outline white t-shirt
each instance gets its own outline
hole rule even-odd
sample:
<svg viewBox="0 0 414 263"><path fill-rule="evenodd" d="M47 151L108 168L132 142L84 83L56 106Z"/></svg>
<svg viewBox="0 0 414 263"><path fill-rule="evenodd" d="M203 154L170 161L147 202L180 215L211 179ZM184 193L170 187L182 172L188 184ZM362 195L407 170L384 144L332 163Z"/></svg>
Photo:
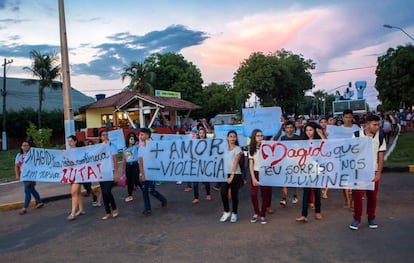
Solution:
<svg viewBox="0 0 414 263"><path fill-rule="evenodd" d="M373 158L375 165L375 171L379 170L378 169L378 152L382 152L386 151L386 143L384 138L382 138L383 140L382 144L380 147L379 132L379 131L372 137L373 141ZM367 137L365 134L364 129L360 129L359 132L359 137ZM353 135L353 138L355 138L355 135Z"/></svg>
<svg viewBox="0 0 414 263"><path fill-rule="evenodd" d="M229 173L231 173L233 168L234 161L237 155L241 153L242 151L240 147L239 146L235 146L233 149L228 151L226 155L226 171ZM239 165L237 163L235 174L241 174L241 170Z"/></svg>
<svg viewBox="0 0 414 263"><path fill-rule="evenodd" d="M254 171L259 171L260 168L259 163L259 149L257 149L257 150L253 156L252 157L249 151L249 160L252 159L253 159L254 163Z"/></svg>

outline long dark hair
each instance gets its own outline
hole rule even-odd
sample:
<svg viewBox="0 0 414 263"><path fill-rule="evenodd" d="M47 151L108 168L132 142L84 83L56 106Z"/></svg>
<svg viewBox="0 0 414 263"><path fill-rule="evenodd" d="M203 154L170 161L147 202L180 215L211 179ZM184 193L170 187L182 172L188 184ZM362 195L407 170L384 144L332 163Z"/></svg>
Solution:
<svg viewBox="0 0 414 263"><path fill-rule="evenodd" d="M227 134L227 138L230 134L234 133L232 134L235 134L236 138L235 145L239 146L238 135L236 131L234 130L230 130Z"/></svg>
<svg viewBox="0 0 414 263"><path fill-rule="evenodd" d="M138 138L137 138L136 134L131 132L132 133L127 134L126 138L125 139L125 144L128 149L129 145L129 140L132 136L134 139L136 144L138 142Z"/></svg>
<svg viewBox="0 0 414 263"><path fill-rule="evenodd" d="M322 139L318 133L317 133L316 129L321 129L322 131L322 127L318 124L313 122L309 122L304 125L303 130L302 139L305 140L309 140L309 138L306 133L306 128L309 127L313 128L314 132L314 138L312 139Z"/></svg>
<svg viewBox="0 0 414 263"><path fill-rule="evenodd" d="M252 156L256 153L257 149L257 145L256 134L260 132L261 134L262 132L262 130L258 129L254 129L251 134L250 138L249 151L250 155Z"/></svg>

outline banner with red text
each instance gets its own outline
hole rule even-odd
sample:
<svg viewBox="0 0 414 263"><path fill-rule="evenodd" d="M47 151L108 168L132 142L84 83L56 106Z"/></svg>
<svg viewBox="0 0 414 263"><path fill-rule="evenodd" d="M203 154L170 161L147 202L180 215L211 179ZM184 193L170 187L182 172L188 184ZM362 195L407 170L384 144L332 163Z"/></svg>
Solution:
<svg viewBox="0 0 414 263"><path fill-rule="evenodd" d="M88 182L109 181L113 180L113 163L109 144L98 144L89 146L65 150L46 149L38 148L32 148L25 157L22 166L21 181L53 182L60 183L77 183Z"/></svg>
<svg viewBox="0 0 414 263"><path fill-rule="evenodd" d="M375 175L375 167L373 161L373 151L372 138L366 137L360 137L349 139L310 140L296 141L263 141L259 151L260 165L260 170L259 177L260 185L298 187L327 188L345 189L343 188L373 190L374 188L372 181Z"/></svg>

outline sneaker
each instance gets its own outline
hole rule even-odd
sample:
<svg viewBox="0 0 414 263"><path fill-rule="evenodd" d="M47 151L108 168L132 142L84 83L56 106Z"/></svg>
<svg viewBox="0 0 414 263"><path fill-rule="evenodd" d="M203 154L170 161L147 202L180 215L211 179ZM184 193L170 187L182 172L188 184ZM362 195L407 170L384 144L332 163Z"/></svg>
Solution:
<svg viewBox="0 0 414 263"><path fill-rule="evenodd" d="M181 185L182 183L182 181L178 181L177 180L176 185Z"/></svg>
<svg viewBox="0 0 414 263"><path fill-rule="evenodd" d="M41 203L37 203L36 208L38 208L38 209L43 207L44 205L44 204L42 201Z"/></svg>
<svg viewBox="0 0 414 263"><path fill-rule="evenodd" d="M376 224L374 220L368 220L368 224L370 229L374 229L378 228L378 224Z"/></svg>
<svg viewBox="0 0 414 263"><path fill-rule="evenodd" d="M93 202L92 205L94 207L101 207L101 203L95 202Z"/></svg>
<svg viewBox="0 0 414 263"><path fill-rule="evenodd" d="M231 214L230 222L234 223L238 221L238 215L234 213Z"/></svg>
<svg viewBox="0 0 414 263"><path fill-rule="evenodd" d="M261 218L260 221L261 224L263 225L267 224L267 222L266 218Z"/></svg>
<svg viewBox="0 0 414 263"><path fill-rule="evenodd" d="M251 223L256 223L258 219L258 217L257 216L253 216L250 220Z"/></svg>
<svg viewBox="0 0 414 263"><path fill-rule="evenodd" d="M355 220L356 221L353 221L349 227L350 229L354 230L358 230L359 228L360 222L359 222Z"/></svg>
<svg viewBox="0 0 414 263"><path fill-rule="evenodd" d="M129 196L125 198L125 202L129 202L133 201L133 197L131 196Z"/></svg>
<svg viewBox="0 0 414 263"><path fill-rule="evenodd" d="M279 204L283 206L286 207L287 204L286 199L282 199L279 203L281 203Z"/></svg>
<svg viewBox="0 0 414 263"><path fill-rule="evenodd" d="M145 210L141 213L145 216L150 216L152 213L152 211L150 210Z"/></svg>
<svg viewBox="0 0 414 263"><path fill-rule="evenodd" d="M298 203L298 199L297 196L294 196L292 202L294 204Z"/></svg>
<svg viewBox="0 0 414 263"><path fill-rule="evenodd" d="M231 213L229 212L223 212L223 213L220 219L220 222L225 222L231 217Z"/></svg>

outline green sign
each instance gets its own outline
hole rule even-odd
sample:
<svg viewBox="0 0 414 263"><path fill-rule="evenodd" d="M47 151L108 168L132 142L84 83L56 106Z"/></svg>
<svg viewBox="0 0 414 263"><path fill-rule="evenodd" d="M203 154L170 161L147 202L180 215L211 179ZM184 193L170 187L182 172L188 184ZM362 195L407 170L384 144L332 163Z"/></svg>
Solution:
<svg viewBox="0 0 414 263"><path fill-rule="evenodd" d="M170 91L162 90L155 90L155 96L160 97L173 97L182 99L181 98L181 93L179 92Z"/></svg>

